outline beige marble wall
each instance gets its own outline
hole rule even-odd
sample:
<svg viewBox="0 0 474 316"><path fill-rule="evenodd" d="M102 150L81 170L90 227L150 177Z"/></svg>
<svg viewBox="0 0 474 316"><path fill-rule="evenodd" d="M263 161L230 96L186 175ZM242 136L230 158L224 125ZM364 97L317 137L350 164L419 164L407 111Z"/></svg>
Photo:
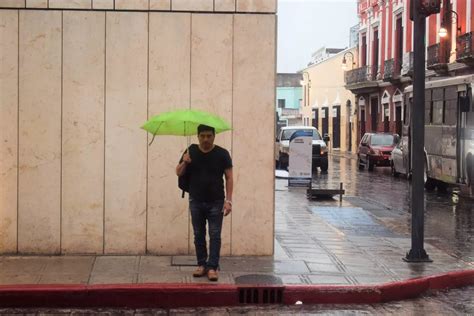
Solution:
<svg viewBox="0 0 474 316"><path fill-rule="evenodd" d="M26 0L26 7L29 8L47 8L48 6L48 0Z"/></svg>
<svg viewBox="0 0 474 316"><path fill-rule="evenodd" d="M276 13L277 7L277 0L49 0L0 0L0 7L14 8L25 7L25 1L27 8L71 9L89 9L100 10L158 10L185 11L192 12L196 11L215 12L233 12L256 13Z"/></svg>
<svg viewBox="0 0 474 316"><path fill-rule="evenodd" d="M147 118L147 93L148 13L128 12L108 12L106 16L107 27L106 50L106 89L105 170L105 253L144 253L146 241L146 211L147 135L139 128Z"/></svg>
<svg viewBox="0 0 474 316"><path fill-rule="evenodd" d="M26 0L0 0L0 7L15 8L24 8L26 4L25 1Z"/></svg>
<svg viewBox="0 0 474 316"><path fill-rule="evenodd" d="M93 0L93 9L103 9L110 10L114 9L114 0Z"/></svg>
<svg viewBox="0 0 474 316"><path fill-rule="evenodd" d="M49 8L55 9L54 8L75 9L91 9L91 4L92 4L91 0L49 0Z"/></svg>
<svg viewBox="0 0 474 316"><path fill-rule="evenodd" d="M170 10L171 8L171 0L150 0L150 10Z"/></svg>
<svg viewBox="0 0 474 316"><path fill-rule="evenodd" d="M19 89L20 96L19 111L19 164L18 247L20 252L27 253L60 253L60 224L61 140L61 26L62 11L34 11L20 11L19 58L20 62L19 69L20 82Z"/></svg>
<svg viewBox="0 0 474 316"><path fill-rule="evenodd" d="M237 2L237 11L240 12L272 12L276 12L277 6L277 0L236 0Z"/></svg>
<svg viewBox="0 0 474 316"><path fill-rule="evenodd" d="M0 196L0 253L12 253L17 251L17 178L18 142L18 22L19 12L15 10L5 10L0 12L0 53L0 96Z"/></svg>
<svg viewBox="0 0 474 316"><path fill-rule="evenodd" d="M0 252L56 254L87 253L118 253L189 254L195 252L187 200L181 198L174 169L187 143L186 138L158 136L151 147L146 144L152 138L139 127L152 115L178 108L193 107L216 113L233 124L233 131L217 135L217 143L231 151L235 168L234 212L224 222L222 255L270 255L273 250L273 130L275 62L275 16L165 12L119 12L82 10L0 10L0 68L0 121L2 125L0 136L0 181L7 183L0 192ZM95 0L92 5L109 5L106 1ZM223 6L226 1L215 1Z"/></svg>
<svg viewBox="0 0 474 316"><path fill-rule="evenodd" d="M104 172L104 108L105 94L104 90L105 78L105 12L65 11L63 19L63 77L62 172L62 253L103 253L103 220Z"/></svg>
<svg viewBox="0 0 474 316"><path fill-rule="evenodd" d="M192 14L192 45L191 50L192 54L191 59L192 63L191 72L191 104L192 108L214 113L223 118L228 122L232 122L232 80L233 26L233 15L222 14L218 15L214 14ZM230 230L231 216L225 217L222 235L222 254L230 254ZM216 144L227 149L232 153L232 132L226 132L221 134L216 135ZM197 138L193 138L193 142L197 142Z"/></svg>
<svg viewBox="0 0 474 316"><path fill-rule="evenodd" d="M234 33L233 132L233 145L234 173L236 185L234 196L234 212L232 220L232 255L269 255L273 253L274 207L274 164L272 155L274 148L274 118L270 119L270 113L274 112L275 86L267 83L275 83L276 16L271 15L234 15Z"/></svg>
<svg viewBox="0 0 474 316"><path fill-rule="evenodd" d="M148 252L156 254L188 254L189 250L188 243L189 236L188 226L189 214L186 193L186 199L181 199L181 192L177 186L177 177L175 173L175 168L182 153L186 147L187 142L185 137L165 136L157 136L152 145L148 149L148 223L147 246ZM190 57L191 15L187 13L150 13L149 94L149 117L167 111L180 108L188 108L190 104Z"/></svg>
<svg viewBox="0 0 474 316"><path fill-rule="evenodd" d="M173 11L213 11L214 7L214 0L172 0L171 5Z"/></svg>
<svg viewBox="0 0 474 316"><path fill-rule="evenodd" d="M235 12L236 8L236 0L215 0L214 2L215 6L214 8L217 12L221 11L228 12Z"/></svg>
<svg viewBox="0 0 474 316"><path fill-rule="evenodd" d="M149 0L115 0L115 9L120 10L148 10L149 8Z"/></svg>

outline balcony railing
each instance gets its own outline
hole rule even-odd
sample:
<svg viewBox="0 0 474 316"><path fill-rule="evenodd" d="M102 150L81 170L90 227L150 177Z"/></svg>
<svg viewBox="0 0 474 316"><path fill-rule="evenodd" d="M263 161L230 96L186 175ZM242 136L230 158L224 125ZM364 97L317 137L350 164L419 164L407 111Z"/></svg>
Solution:
<svg viewBox="0 0 474 316"><path fill-rule="evenodd" d="M398 79L400 76L401 65L398 59L390 59L385 61L384 65L384 69L383 80L386 81L390 81Z"/></svg>
<svg viewBox="0 0 474 316"><path fill-rule="evenodd" d="M370 77L372 81L375 81L381 79L381 74L379 73L379 69L380 70L378 65L372 65L371 70Z"/></svg>
<svg viewBox="0 0 474 316"><path fill-rule="evenodd" d="M369 81L369 66L364 66L362 67L347 71L345 74L345 81L347 85L355 84L364 82Z"/></svg>
<svg viewBox="0 0 474 316"><path fill-rule="evenodd" d="M448 55L446 52L446 46L441 43L440 43L435 44L428 47L427 66L428 69L438 71L443 70L443 71L447 69L448 59Z"/></svg>
<svg viewBox="0 0 474 316"><path fill-rule="evenodd" d="M472 32L461 35L457 39L457 61L463 63L473 63L474 61L474 39L473 32Z"/></svg>

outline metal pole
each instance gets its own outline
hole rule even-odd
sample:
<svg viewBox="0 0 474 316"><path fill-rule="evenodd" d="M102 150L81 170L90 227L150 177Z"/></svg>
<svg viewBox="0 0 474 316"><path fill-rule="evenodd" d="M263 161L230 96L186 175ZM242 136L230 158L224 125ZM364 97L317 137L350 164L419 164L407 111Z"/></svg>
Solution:
<svg viewBox="0 0 474 316"><path fill-rule="evenodd" d="M425 165L424 142L425 106L425 56L426 18L419 11L415 3L421 0L412 0L412 7L414 18L414 76L413 93L412 114L412 160L413 158L411 197L411 215L412 221L411 230L411 249L403 259L408 262L431 262L424 248L424 171Z"/></svg>

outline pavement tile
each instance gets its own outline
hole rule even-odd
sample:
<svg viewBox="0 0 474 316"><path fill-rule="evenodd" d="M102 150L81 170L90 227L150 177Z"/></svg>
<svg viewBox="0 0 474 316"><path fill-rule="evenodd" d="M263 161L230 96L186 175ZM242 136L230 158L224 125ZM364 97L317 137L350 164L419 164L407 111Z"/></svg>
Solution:
<svg viewBox="0 0 474 316"><path fill-rule="evenodd" d="M92 269L95 258L94 256L63 256L59 257L54 257L47 261L46 267L44 270L44 274L90 274Z"/></svg>
<svg viewBox="0 0 474 316"><path fill-rule="evenodd" d="M330 275L324 274L326 275L308 275L307 277L311 283L312 284L321 284L348 285L353 284L344 276Z"/></svg>
<svg viewBox="0 0 474 316"><path fill-rule="evenodd" d="M2 271L0 271L0 284L3 285L27 284L38 284L40 279L40 275L36 274L6 274Z"/></svg>
<svg viewBox="0 0 474 316"><path fill-rule="evenodd" d="M11 275L18 274L39 274L43 272L47 264L49 257L42 257L32 256L24 257L26 256L12 257L4 257L0 264L0 272Z"/></svg>
<svg viewBox="0 0 474 316"><path fill-rule="evenodd" d="M93 267L92 274L99 275L109 275L116 276L124 274L132 275L138 272L140 257L138 256L98 256L95 262Z"/></svg>
<svg viewBox="0 0 474 316"><path fill-rule="evenodd" d="M138 283L182 283L185 281L185 277L189 274L188 273L179 271L177 272L167 272L169 271L161 273L145 274L139 274L138 277Z"/></svg>
<svg viewBox="0 0 474 316"><path fill-rule="evenodd" d="M340 273L344 273L344 271L339 268L338 265L334 264L316 263L312 263L308 262L307 265L309 269L312 273L323 273L327 272L332 273L338 272Z"/></svg>
<svg viewBox="0 0 474 316"><path fill-rule="evenodd" d="M114 275L98 274L93 274L91 275L89 280L89 284L132 284L137 282L138 277L139 276L135 273L131 274L118 274Z"/></svg>
<svg viewBox="0 0 474 316"><path fill-rule="evenodd" d="M178 267L174 266L171 266L171 256L141 256L139 266L139 274L151 274L158 273L166 271L179 271Z"/></svg>
<svg viewBox="0 0 474 316"><path fill-rule="evenodd" d="M90 275L89 273L75 274L57 274L52 273L48 274L45 274L40 277L39 284L87 284L89 279Z"/></svg>
<svg viewBox="0 0 474 316"><path fill-rule="evenodd" d="M308 267L304 261L291 260L287 260L283 261L275 261L274 266L274 272L278 274L299 274L308 273L310 272L308 268Z"/></svg>

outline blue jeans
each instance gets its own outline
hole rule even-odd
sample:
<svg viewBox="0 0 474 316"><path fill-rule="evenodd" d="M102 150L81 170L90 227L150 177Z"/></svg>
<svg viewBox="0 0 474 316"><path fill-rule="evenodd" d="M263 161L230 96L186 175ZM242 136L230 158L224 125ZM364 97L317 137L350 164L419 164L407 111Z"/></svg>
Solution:
<svg viewBox="0 0 474 316"><path fill-rule="evenodd" d="M198 265L203 266L209 269L219 269L219 263L221 243L221 235L223 219L223 209L224 201L220 200L209 202L203 202L195 200L192 196L189 199L189 205L191 214L194 233L194 241ZM206 220L209 227L209 237L210 241L209 246L210 250L208 255L206 244Z"/></svg>

